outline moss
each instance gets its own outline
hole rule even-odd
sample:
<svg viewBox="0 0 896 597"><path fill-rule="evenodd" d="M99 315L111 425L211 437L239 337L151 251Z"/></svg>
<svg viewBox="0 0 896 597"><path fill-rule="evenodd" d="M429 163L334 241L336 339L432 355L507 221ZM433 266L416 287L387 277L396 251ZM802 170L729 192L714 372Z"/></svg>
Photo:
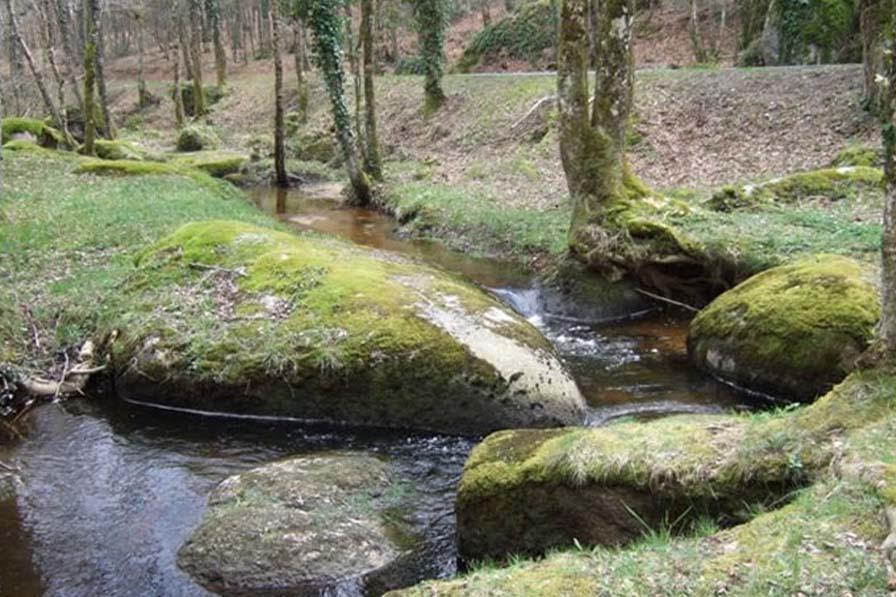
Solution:
<svg viewBox="0 0 896 597"><path fill-rule="evenodd" d="M872 274L857 262L838 256L820 255L768 270L751 278L717 298L690 323L688 344L691 357L699 366L735 383L775 395L807 400L823 392L846 375L870 341L880 312L878 293L868 279Z"/></svg>
<svg viewBox="0 0 896 597"><path fill-rule="evenodd" d="M17 117L4 117L2 123L2 143L5 144L16 134L28 134L34 137L39 146L51 149L57 148L62 142L62 135L55 129L49 126L45 121L36 119Z"/></svg>
<svg viewBox="0 0 896 597"><path fill-rule="evenodd" d="M101 140L95 140L95 148L97 157L107 160L129 160L138 161L143 160L146 156L145 152L124 141Z"/></svg>
<svg viewBox="0 0 896 597"><path fill-rule="evenodd" d="M558 24L558 11L554 2L549 0L534 0L520 4L518 8L507 16L476 33L468 42L458 66L461 71L465 72L477 66L481 61L500 56L526 60L534 62L541 58L544 51L553 48Z"/></svg>
<svg viewBox="0 0 896 597"><path fill-rule="evenodd" d="M864 166L844 166L799 173L765 183L740 187L727 186L716 192L707 204L709 208L718 211L731 211L737 209L760 207L770 203L793 203L814 200L836 201L851 198L863 192L879 192L884 178L881 170Z"/></svg>
<svg viewBox="0 0 896 597"><path fill-rule="evenodd" d="M879 584L887 579L882 560L867 557L867 547L880 541L883 529L873 514L885 497L880 481L892 467L879 465L896 457L896 430L892 416L896 378L884 370L855 374L811 406L746 415L674 417L648 423L624 423L598 429L539 431L519 430L496 432L475 448L464 469L458 495L460 546L469 550L471 535L478 543L472 547L500 548L472 553L494 557L557 545L578 546L575 552L549 554L544 560L477 572L454 581L426 584L405 594L537 594L546 587L568 588L584 582L590 594L653 594L657 591L635 588L655 586L677 594L714 594L722 585L736 594L766 594L770 583L793 583L796 587L866 586L868 573ZM743 523L728 530L713 529L705 540L687 537L705 515L715 516L724 524ZM613 545L627 526L625 549L588 548L588 544ZM620 499L626 503L607 519L608 504ZM787 576L793 570L813 570L817 575ZM613 521L609 528L600 526L601 520ZM489 545L482 534L498 539ZM759 515L768 506L780 509ZM793 494L789 490L809 486Z"/></svg>
<svg viewBox="0 0 896 597"><path fill-rule="evenodd" d="M177 150L183 152L193 152L205 149L214 149L217 145L219 141L217 136L211 128L200 125L191 125L183 128L178 134L176 145Z"/></svg>
<svg viewBox="0 0 896 597"><path fill-rule="evenodd" d="M766 22L766 29L773 29L778 38L776 46L773 51L766 52L766 63L771 64L804 64L836 62L846 57L845 49L849 45L851 37L857 33L857 21L854 17L855 6L848 0L808 0L803 2L791 0L775 0L769 10L769 17Z"/></svg>
<svg viewBox="0 0 896 597"><path fill-rule="evenodd" d="M193 98L194 88L192 82L181 83L180 90L182 96L185 115L191 118L195 116L194 111L194 103ZM216 86L204 86L205 103L204 104L207 108L219 102L224 96L224 91ZM173 101L175 94L175 90L173 86L169 89L169 94Z"/></svg>
<svg viewBox="0 0 896 597"><path fill-rule="evenodd" d="M85 159L73 170L77 174L92 174L104 176L149 176L153 175L166 176L179 176L188 178L213 191L221 191L221 181L217 181L201 170L181 164L174 163L122 160Z"/></svg>
<svg viewBox="0 0 896 597"><path fill-rule="evenodd" d="M140 305L111 324L125 335L111 346L114 362L127 391L172 401L214 409L344 420L359 423L461 432L519 424L540 426L581 417L578 394L553 355L551 347L530 324L513 315L485 293L453 277L391 256L374 256L338 242L307 238L236 222L215 221L188 224L148 249L138 257L139 272L125 291ZM524 384L476 349L472 337L485 334L491 343L507 343L541 355L540 373L527 368L525 357L512 365L529 376ZM479 326L457 336L455 325L473 318ZM179 389L169 393L146 383L146 377Z"/></svg>
<svg viewBox="0 0 896 597"><path fill-rule="evenodd" d="M223 178L232 174L239 174L241 167L249 160L246 156L239 154L226 152L206 151L200 151L198 152L193 152L187 155L173 157L172 162L176 164L180 164L201 170L214 177L219 178Z"/></svg>
<svg viewBox="0 0 896 597"><path fill-rule="evenodd" d="M880 149L857 145L850 145L838 152L837 156L832 160L830 165L832 168L855 167L882 168L882 158Z"/></svg>
<svg viewBox="0 0 896 597"><path fill-rule="evenodd" d="M9 151L33 153L39 155L46 155L51 154L51 150L46 149L31 141L23 139L18 139L7 142L3 146L3 150Z"/></svg>

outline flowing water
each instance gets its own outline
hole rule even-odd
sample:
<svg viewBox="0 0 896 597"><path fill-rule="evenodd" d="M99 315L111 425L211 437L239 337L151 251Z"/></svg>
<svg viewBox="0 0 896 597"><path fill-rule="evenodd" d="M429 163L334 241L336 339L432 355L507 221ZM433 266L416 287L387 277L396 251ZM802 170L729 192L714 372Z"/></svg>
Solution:
<svg viewBox="0 0 896 597"><path fill-rule="evenodd" d="M0 487L0 538L5 544L0 562L0 595L202 595L206 592L178 569L175 562L176 551L200 520L208 491L227 476L284 457L332 449L369 451L387 456L418 488L412 521L424 538L417 573L422 577L446 576L455 573L453 496L463 463L475 440L469 439L328 427L254 418L231 418L148 408L103 396L41 407L30 415L26 439L0 456L0 471L15 466L21 480L16 487ZM395 221L369 210L343 207L336 199L333 186L299 190L259 189L251 194L258 207L301 229L331 233L361 245L396 251L465 275L482 285L539 327L555 345L573 373L590 406L589 425L601 425L624 417L649 418L675 413L706 413L750 407L750 400L688 367L685 348L686 322L657 312L635 320L596 324L569 321L544 312L541 292L517 266L448 251L436 243L405 239L395 234Z"/></svg>

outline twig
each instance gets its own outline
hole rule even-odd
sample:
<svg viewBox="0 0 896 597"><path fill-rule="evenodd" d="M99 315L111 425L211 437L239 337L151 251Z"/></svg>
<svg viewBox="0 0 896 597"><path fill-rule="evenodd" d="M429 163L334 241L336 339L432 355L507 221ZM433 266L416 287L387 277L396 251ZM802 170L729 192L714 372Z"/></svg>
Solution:
<svg viewBox="0 0 896 597"><path fill-rule="evenodd" d="M4 463L6 462L0 461L0 468L1 468L9 472L18 472L21 470L20 469L11 465Z"/></svg>
<svg viewBox="0 0 896 597"><path fill-rule="evenodd" d="M676 306L690 311L696 313L701 310L688 304L664 297L639 288L634 290L635 291L650 298Z"/></svg>
<svg viewBox="0 0 896 597"><path fill-rule="evenodd" d="M552 95L543 97L536 101L527 113L517 121L510 127L510 130L514 130L520 125L524 122L534 113L546 102L552 102L557 100L557 95Z"/></svg>
<svg viewBox="0 0 896 597"><path fill-rule="evenodd" d="M41 351L41 346L39 338L39 334L30 309L27 304L24 303L19 306L28 323L32 333L32 339L36 349Z"/></svg>

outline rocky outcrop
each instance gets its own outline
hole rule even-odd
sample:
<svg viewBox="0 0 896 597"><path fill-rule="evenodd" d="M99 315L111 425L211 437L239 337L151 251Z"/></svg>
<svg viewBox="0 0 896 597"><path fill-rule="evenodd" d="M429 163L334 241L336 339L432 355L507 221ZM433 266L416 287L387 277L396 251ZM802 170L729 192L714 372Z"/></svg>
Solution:
<svg viewBox="0 0 896 597"><path fill-rule="evenodd" d="M700 368L722 379L746 388L783 398L806 401L822 394L847 375L869 343L880 312L878 293L870 281L873 277L866 266L841 256L819 255L767 270L753 277L718 297L695 317L689 328L688 349L692 361Z"/></svg>
<svg viewBox="0 0 896 597"><path fill-rule="evenodd" d="M581 395L552 348L536 328L478 288L454 276L389 253L377 253L322 238L295 235L232 221L190 223L145 251L128 286L121 290L129 306L117 320L110 321L103 338L120 393L129 398L208 410L286 416L474 435L510 427L547 427L582 423L585 407Z"/></svg>
<svg viewBox="0 0 896 597"><path fill-rule="evenodd" d="M331 453L290 459L267 465L227 479L210 494L204 519L178 553L178 565L206 587L222 595L308 595L360 593L380 594L414 579L401 563L417 541L410 526L401 520L402 506L413 489L392 474L386 462L367 455Z"/></svg>

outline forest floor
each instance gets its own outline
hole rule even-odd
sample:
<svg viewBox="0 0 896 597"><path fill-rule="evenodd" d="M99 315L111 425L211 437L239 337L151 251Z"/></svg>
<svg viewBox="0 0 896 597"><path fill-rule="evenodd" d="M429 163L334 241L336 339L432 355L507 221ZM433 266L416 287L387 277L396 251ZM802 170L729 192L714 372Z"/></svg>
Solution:
<svg viewBox="0 0 896 597"><path fill-rule="evenodd" d="M385 208L399 217L411 233L443 239L456 249L540 263L545 256L564 252L569 218L569 201L559 157L554 100L556 78L549 73L447 75L444 85L449 99L435 116L422 115L422 81L417 77L388 75L377 78L379 126L388 175L380 197ZM860 65L747 69L724 68L642 69L637 73L635 117L630 136L629 158L634 172L659 194L698 208L724 184L758 184L787 174L827 167L844 148L876 148L879 126L860 107L862 76ZM839 202L829 210L830 196L780 209L706 217L704 212L674 223L692 229L701 242L727 247L735 236L733 253L752 254L747 273L800 252L833 249L860 257L875 252L876 211L869 217L865 206ZM263 61L233 67L227 93L206 119L228 150L266 155L271 152L272 94L272 64ZM125 125L122 136L156 150L172 149L175 137L172 103L165 97L158 107L134 115L136 97L130 61L112 64L114 105ZM294 157L303 156L303 145L331 137L328 103L316 79L312 79L309 121L288 139ZM164 62L158 57L150 62L151 89L165 96ZM342 178L336 159L326 167L305 168L308 175ZM841 228L852 242L840 249L823 238ZM293 77L288 77L288 111L294 108Z"/></svg>

